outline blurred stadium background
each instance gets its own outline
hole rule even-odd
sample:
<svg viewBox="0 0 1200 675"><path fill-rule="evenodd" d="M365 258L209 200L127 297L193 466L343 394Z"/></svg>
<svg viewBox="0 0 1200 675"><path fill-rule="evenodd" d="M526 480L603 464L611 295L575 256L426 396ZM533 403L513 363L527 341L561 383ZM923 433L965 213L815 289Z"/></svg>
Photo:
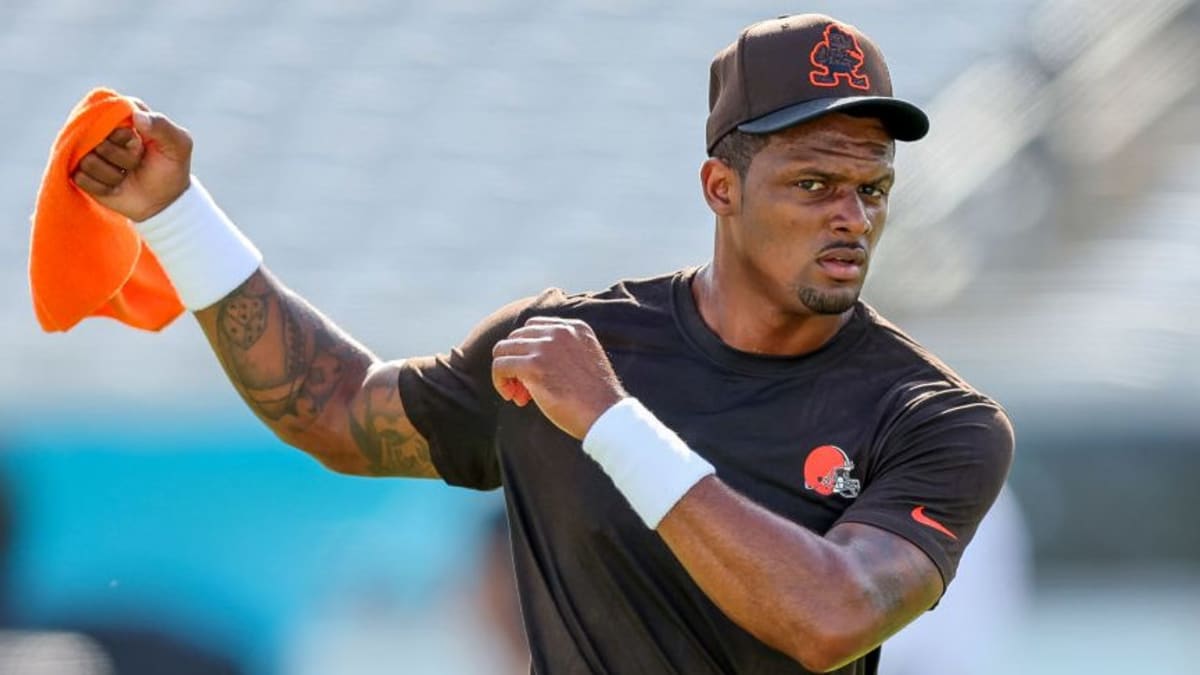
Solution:
<svg viewBox="0 0 1200 675"><path fill-rule="evenodd" d="M16 235L0 242L0 321L0 470L6 518L0 532L0 673L106 674L155 672L266 675L523 672L510 647L521 638L496 630L509 610L503 549L496 541L498 496L455 491L432 482L360 480L334 475L275 441L239 404L189 318L154 336L95 319L62 336L37 331L25 281L27 219L50 142L72 104L99 83L143 98L190 128L196 139L195 172L264 251L272 270L384 357L444 351L490 309L553 284L577 291L704 261L711 246L711 219L698 193L709 58L748 22L782 13L823 10L861 27L883 45L899 94L928 106L934 123L928 140L899 149L900 187L867 298L1012 411L1020 442L1008 496L963 569L977 571L946 597L938 648L884 647L890 673L1189 673L1200 659L1200 496L1200 358L1200 4L1191 0L1082 0L781 2L705 0L671 4L620 0L257 0L0 0L0 115L7 147L0 155L0 211Z"/></svg>

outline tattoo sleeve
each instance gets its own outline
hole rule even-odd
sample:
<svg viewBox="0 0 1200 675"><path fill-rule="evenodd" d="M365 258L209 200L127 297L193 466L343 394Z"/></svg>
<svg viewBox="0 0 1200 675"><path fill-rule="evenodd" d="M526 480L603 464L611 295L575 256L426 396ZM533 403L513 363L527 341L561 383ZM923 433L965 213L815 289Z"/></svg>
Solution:
<svg viewBox="0 0 1200 675"><path fill-rule="evenodd" d="M236 290L196 315L230 380L250 408L281 438L307 452L335 471L363 475L438 476L429 456L428 444L407 418L398 389L397 363L383 363L298 296L289 291L261 268Z"/></svg>

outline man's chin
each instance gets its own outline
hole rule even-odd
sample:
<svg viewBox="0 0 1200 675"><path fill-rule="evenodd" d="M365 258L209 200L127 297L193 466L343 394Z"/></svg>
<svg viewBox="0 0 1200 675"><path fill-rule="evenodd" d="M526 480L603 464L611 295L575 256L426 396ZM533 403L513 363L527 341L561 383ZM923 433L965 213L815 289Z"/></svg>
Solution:
<svg viewBox="0 0 1200 675"><path fill-rule="evenodd" d="M797 294L799 299L809 311L819 315L840 315L852 308L859 299L861 288L847 288L832 290L807 287L801 287Z"/></svg>

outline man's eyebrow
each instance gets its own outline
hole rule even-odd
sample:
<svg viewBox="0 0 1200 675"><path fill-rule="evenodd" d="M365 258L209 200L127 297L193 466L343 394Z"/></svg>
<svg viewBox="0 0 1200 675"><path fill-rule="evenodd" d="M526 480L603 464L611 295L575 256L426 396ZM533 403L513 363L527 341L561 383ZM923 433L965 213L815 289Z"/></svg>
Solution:
<svg viewBox="0 0 1200 675"><path fill-rule="evenodd" d="M896 174L894 170L890 168L883 172L874 180L870 183L876 184L887 183L889 184L895 182Z"/></svg>

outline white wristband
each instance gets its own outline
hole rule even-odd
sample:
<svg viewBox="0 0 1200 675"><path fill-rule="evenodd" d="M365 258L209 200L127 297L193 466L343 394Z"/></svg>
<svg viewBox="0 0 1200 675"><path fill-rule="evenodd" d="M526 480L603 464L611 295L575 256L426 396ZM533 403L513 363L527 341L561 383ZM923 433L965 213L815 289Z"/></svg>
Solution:
<svg viewBox="0 0 1200 675"><path fill-rule="evenodd" d="M262 262L262 255L219 207L194 175L190 185L185 192L161 212L143 221L134 223L136 229L156 255L184 305L194 311L210 306L234 290L253 274Z"/></svg>
<svg viewBox="0 0 1200 675"><path fill-rule="evenodd" d="M583 440L583 450L599 463L647 526L653 530L688 490L703 478L716 472L712 465L693 451L671 430L661 422L635 398L625 398L605 411L593 424Z"/></svg>

